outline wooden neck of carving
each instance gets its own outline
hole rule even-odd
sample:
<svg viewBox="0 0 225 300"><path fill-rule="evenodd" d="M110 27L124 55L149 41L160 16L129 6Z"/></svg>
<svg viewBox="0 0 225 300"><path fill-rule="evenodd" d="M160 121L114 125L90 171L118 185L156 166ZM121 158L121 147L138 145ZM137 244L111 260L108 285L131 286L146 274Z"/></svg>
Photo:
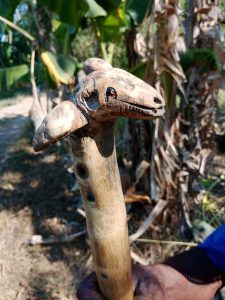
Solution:
<svg viewBox="0 0 225 300"><path fill-rule="evenodd" d="M117 162L113 128L114 122L105 122L99 123L99 127L95 130L96 134L82 134L83 137L79 138L74 135L69 136L69 141L71 153L74 160L74 169L80 188L85 208L87 225L96 273L101 291L107 299L118 300L133 300L133 290L131 274L131 263L127 224L126 211Z"/></svg>

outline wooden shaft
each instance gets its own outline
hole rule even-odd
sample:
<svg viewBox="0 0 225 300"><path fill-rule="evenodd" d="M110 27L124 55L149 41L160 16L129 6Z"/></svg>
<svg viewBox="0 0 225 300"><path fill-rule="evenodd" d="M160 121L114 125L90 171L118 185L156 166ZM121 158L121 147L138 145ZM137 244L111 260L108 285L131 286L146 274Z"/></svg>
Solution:
<svg viewBox="0 0 225 300"><path fill-rule="evenodd" d="M95 130L96 134L92 134L91 138L89 134L82 132L81 139L74 135L69 136L70 147L74 161L74 168L80 187L85 209L87 225L95 269L101 291L106 298L111 300L133 300L133 289L131 273L131 263L126 214L124 199L122 191L117 162L114 139L113 126L112 122L105 122Z"/></svg>

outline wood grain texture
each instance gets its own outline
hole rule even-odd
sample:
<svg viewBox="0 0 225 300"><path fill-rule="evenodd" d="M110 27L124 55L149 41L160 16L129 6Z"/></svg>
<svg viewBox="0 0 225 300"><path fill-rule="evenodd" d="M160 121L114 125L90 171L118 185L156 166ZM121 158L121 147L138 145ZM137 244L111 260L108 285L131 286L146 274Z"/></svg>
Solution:
<svg viewBox="0 0 225 300"><path fill-rule="evenodd" d="M95 71L97 71L101 70L105 71L113 69L113 68L110 64L103 60L99 58L89 58L91 59L87 59L84 63L83 70L85 73L87 75Z"/></svg>
<svg viewBox="0 0 225 300"><path fill-rule="evenodd" d="M41 125L36 132L32 144L35 151L39 151L44 149L61 139L61 138L82 127L83 127L89 123L86 118L81 112L75 105L69 101L64 101L64 102L55 107L50 113L46 116Z"/></svg>
<svg viewBox="0 0 225 300"><path fill-rule="evenodd" d="M69 140L71 154L74 160L74 168L79 184L85 208L87 225L95 268L101 291L107 299L118 300L133 300L133 290L131 274L131 263L125 207L116 156L113 129L113 122L105 122L95 130L95 134L91 137L83 131L81 139L74 135L70 135Z"/></svg>

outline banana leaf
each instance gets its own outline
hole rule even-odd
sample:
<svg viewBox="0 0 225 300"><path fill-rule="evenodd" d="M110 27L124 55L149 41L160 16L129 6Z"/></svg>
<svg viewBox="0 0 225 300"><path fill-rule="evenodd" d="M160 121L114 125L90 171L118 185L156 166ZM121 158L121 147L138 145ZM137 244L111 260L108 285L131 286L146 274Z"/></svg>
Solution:
<svg viewBox="0 0 225 300"><path fill-rule="evenodd" d="M28 65L24 64L22 65L21 65L10 67L0 69L0 92L10 90L10 89L18 86L18 83L22 82L22 80L26 81L27 83L29 80L29 69Z"/></svg>
<svg viewBox="0 0 225 300"><path fill-rule="evenodd" d="M106 16L106 12L96 1L92 0L65 0L67 1L61 0L39 0L42 4L47 6L50 11L56 13L59 17L60 21L64 22L73 26L77 29L80 25L81 19L84 17L94 18L99 17Z"/></svg>
<svg viewBox="0 0 225 300"><path fill-rule="evenodd" d="M121 4L122 0L96 0L97 3L101 6L107 11L108 11L112 10L116 8Z"/></svg>
<svg viewBox="0 0 225 300"><path fill-rule="evenodd" d="M74 39L76 36L77 30L72 26L62 22L56 19L53 19L52 21L52 25L55 38L56 36L57 46L60 46L60 51L58 52L61 52L66 55L69 54L69 50L71 43Z"/></svg>
<svg viewBox="0 0 225 300"><path fill-rule="evenodd" d="M121 33L122 34L127 28L127 23L124 3L121 4L121 5L113 10L108 12L107 16L103 18L97 18L96 21L101 34L101 42L113 42L117 41Z"/></svg>
<svg viewBox="0 0 225 300"><path fill-rule="evenodd" d="M154 1L150 0L130 0L126 1L126 10L127 14L129 14L132 19L135 26L137 26L141 24L146 16L148 16L151 12Z"/></svg>
<svg viewBox="0 0 225 300"><path fill-rule="evenodd" d="M180 55L180 62L184 72L188 72L187 71L190 67L195 66L200 69L202 73L206 72L210 70L214 70L221 71L222 67L218 56L214 50L215 49L210 49L204 48L200 49L197 48L189 50L188 51Z"/></svg>
<svg viewBox="0 0 225 300"><path fill-rule="evenodd" d="M8 19L12 21L13 20L13 16L16 8L18 5L20 1L21 0L11 0L3 1L4 0L0 1L0 13L2 17L3 15L3 17Z"/></svg>
<svg viewBox="0 0 225 300"><path fill-rule="evenodd" d="M95 2L97 1L91 0L85 0L88 5L89 9L88 10L85 14L86 19L87 18L91 18L102 17L107 15L106 11L97 3Z"/></svg>
<svg viewBox="0 0 225 300"><path fill-rule="evenodd" d="M143 62L136 65L134 67L129 70L132 74L138 77L143 80L145 75L148 62L146 61L147 62Z"/></svg>
<svg viewBox="0 0 225 300"><path fill-rule="evenodd" d="M9 91L13 89L19 88L24 85L29 85L30 83L30 65L24 64L15 66L3 68L0 69L0 92L5 91ZM35 79L38 86L43 80L43 65L39 63L35 62L34 71Z"/></svg>
<svg viewBox="0 0 225 300"><path fill-rule="evenodd" d="M47 69L50 76L53 82L55 82L58 87L61 84L69 84L73 82L73 78L76 67L76 61L72 58L68 56L60 54L55 54L51 52L47 51L45 51L41 53L41 57L42 61Z"/></svg>

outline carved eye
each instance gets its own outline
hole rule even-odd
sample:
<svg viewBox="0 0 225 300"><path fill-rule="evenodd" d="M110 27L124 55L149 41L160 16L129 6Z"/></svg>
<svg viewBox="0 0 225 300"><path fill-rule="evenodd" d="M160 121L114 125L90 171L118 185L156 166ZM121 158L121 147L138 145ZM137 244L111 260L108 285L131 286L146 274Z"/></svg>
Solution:
<svg viewBox="0 0 225 300"><path fill-rule="evenodd" d="M117 97L117 93L116 90L112 87L108 87L106 90L106 101L108 102L111 97L114 99L118 98Z"/></svg>

